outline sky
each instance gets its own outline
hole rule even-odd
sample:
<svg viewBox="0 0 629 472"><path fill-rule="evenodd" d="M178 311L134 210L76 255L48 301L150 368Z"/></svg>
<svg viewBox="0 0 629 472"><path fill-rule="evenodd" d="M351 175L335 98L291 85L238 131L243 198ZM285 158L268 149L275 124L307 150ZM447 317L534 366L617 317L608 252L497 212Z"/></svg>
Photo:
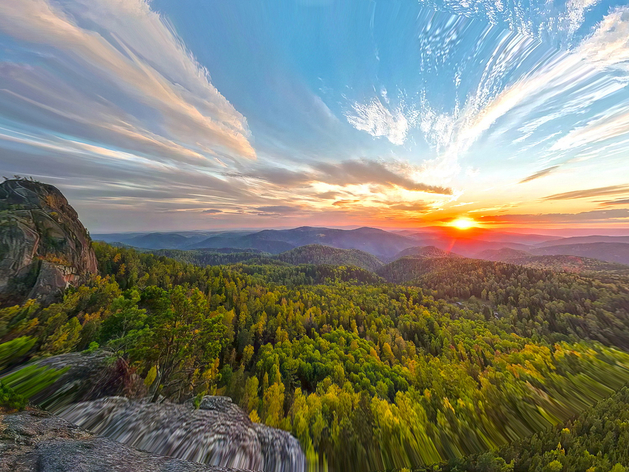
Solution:
<svg viewBox="0 0 629 472"><path fill-rule="evenodd" d="M629 228L629 3L600 0L273 0L0 0L0 170L4 176L26 175L59 187L92 232L287 227L309 225L417 228L465 217L492 228Z"/></svg>

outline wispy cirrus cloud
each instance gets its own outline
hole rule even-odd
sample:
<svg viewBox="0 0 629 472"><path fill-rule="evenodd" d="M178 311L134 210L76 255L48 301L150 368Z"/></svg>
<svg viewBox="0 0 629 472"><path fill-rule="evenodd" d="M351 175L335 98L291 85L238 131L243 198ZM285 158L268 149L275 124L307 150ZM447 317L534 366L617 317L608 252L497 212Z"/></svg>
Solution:
<svg viewBox="0 0 629 472"><path fill-rule="evenodd" d="M345 113L348 123L358 130L367 132L374 137L385 137L392 143L398 145L404 144L408 131L416 125L418 117L418 112L412 108L408 108L403 104L393 107L388 104L383 104L380 98L373 98L370 102L363 104L356 102L352 105L352 110Z"/></svg>
<svg viewBox="0 0 629 472"><path fill-rule="evenodd" d="M608 201L600 202L601 207L602 206L614 206L616 205L629 206L629 198L623 198L621 199L617 199Z"/></svg>
<svg viewBox="0 0 629 472"><path fill-rule="evenodd" d="M431 209L431 206L422 201L413 202L409 203L405 202L400 202L387 205L392 209L411 212L418 212L420 213L425 212Z"/></svg>
<svg viewBox="0 0 629 472"><path fill-rule="evenodd" d="M598 115L585 124L574 129L560 139L552 146L551 150L557 150L562 151L602 142L625 135L629 132L629 112L626 112L626 107L623 107L615 113L606 112ZM629 33L629 27L627 32Z"/></svg>
<svg viewBox="0 0 629 472"><path fill-rule="evenodd" d="M551 173L560 167L556 165L557 166L552 166L541 170L523 179L519 182L521 184L529 182L545 176Z"/></svg>
<svg viewBox="0 0 629 472"><path fill-rule="evenodd" d="M629 185L613 185L615 186L610 186L587 189L572 191L550 195L543 198L545 200L567 200L583 198L590 198L604 196L624 194L629 194Z"/></svg>
<svg viewBox="0 0 629 472"><path fill-rule="evenodd" d="M298 205L289 206L287 205L270 205L268 206L264 206L248 209L247 212L254 215L269 218L297 218L301 215L308 214L308 210Z"/></svg>
<svg viewBox="0 0 629 472"><path fill-rule="evenodd" d="M576 213L521 214L485 215L477 218L483 223L524 224L528 224L532 225L539 224L554 224L577 223L625 223L629 222L629 208L625 209L595 210Z"/></svg>

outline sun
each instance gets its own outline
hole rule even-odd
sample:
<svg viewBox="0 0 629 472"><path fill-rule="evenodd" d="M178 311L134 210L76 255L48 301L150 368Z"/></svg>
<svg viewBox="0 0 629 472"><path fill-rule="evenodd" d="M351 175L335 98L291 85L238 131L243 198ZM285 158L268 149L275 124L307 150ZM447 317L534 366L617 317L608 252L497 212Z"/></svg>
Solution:
<svg viewBox="0 0 629 472"><path fill-rule="evenodd" d="M466 230L477 226L477 224L473 219L465 217L459 217L450 222L449 225L450 226L454 227L460 230Z"/></svg>

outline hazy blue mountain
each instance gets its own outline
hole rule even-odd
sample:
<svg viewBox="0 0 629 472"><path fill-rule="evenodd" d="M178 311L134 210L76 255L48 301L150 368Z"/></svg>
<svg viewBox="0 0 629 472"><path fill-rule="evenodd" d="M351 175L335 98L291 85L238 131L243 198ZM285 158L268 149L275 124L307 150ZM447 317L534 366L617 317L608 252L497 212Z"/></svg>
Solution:
<svg viewBox="0 0 629 472"><path fill-rule="evenodd" d="M184 231L182 232L161 232L139 233L123 233L101 234L92 235L93 239L111 244L120 243L138 248L147 249L186 249L195 245L200 242L212 237L221 237L228 243L217 247L229 247L229 242L235 239L251 233L247 231L219 232L208 232Z"/></svg>
<svg viewBox="0 0 629 472"><path fill-rule="evenodd" d="M149 233L149 234L137 236L124 241L126 244L137 247L151 249L172 248L176 248L184 246L189 243L189 239L181 234L175 233Z"/></svg>
<svg viewBox="0 0 629 472"><path fill-rule="evenodd" d="M194 245L195 248L231 247L242 248L253 248L275 253L285 252L295 247L313 244L319 244L344 249L358 249L377 256L392 256L404 249L415 245L414 241L404 236L378 229L365 227L352 230L347 230L316 227L302 227L288 230L264 230L259 232L238 237L226 238L222 236L210 237Z"/></svg>

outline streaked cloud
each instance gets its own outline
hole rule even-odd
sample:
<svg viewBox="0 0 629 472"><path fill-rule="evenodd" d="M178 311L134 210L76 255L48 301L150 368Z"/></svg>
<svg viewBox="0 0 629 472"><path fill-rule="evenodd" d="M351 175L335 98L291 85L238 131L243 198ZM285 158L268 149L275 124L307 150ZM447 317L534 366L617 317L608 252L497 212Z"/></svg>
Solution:
<svg viewBox="0 0 629 472"><path fill-rule="evenodd" d="M523 179L519 182L520 184L529 182L545 176L556 170L560 166L553 166L546 168L535 173Z"/></svg>
<svg viewBox="0 0 629 472"><path fill-rule="evenodd" d="M285 214L298 212L301 209L292 206L280 205L273 205L271 206L265 206L257 207L256 210L263 213L268 214Z"/></svg>
<svg viewBox="0 0 629 472"><path fill-rule="evenodd" d="M601 202L601 206L614 206L616 205L629 206L629 198L624 198L622 199L618 199L607 201Z"/></svg>
<svg viewBox="0 0 629 472"><path fill-rule="evenodd" d="M475 0L471 1L449 0L419 0L421 4L428 5L435 9L446 11L472 18L480 18L488 20L492 25L505 26L523 36L534 36L539 37L545 34L552 34L559 36L558 41L567 40L571 38L575 31L579 29L584 21L586 12L598 4L601 0L571 0L553 3L545 2L536 3L523 0L513 0L506 2L499 0Z"/></svg>
<svg viewBox="0 0 629 472"><path fill-rule="evenodd" d="M571 213L526 214L483 215L477 218L481 223L524 224L530 225L543 224L587 223L599 223L603 222L610 223L625 223L629 222L629 209L596 210L571 214Z"/></svg>
<svg viewBox="0 0 629 472"><path fill-rule="evenodd" d="M596 117L583 126L574 129L565 136L560 139L552 146L551 150L567 150L605 141L625 135L629 132L629 114L624 106L622 110L613 114L605 113Z"/></svg>
<svg viewBox="0 0 629 472"><path fill-rule="evenodd" d="M309 185L317 182L344 187L347 186L368 184L389 187L399 187L409 191L418 192L424 192L445 195L452 195L452 188L432 185L416 181L389 165L380 162L369 160L347 160L337 163L312 163L302 171L295 171L283 168L268 167L257 169L253 172L241 174L227 174L231 176L240 176L252 179L260 179L281 186L300 186Z"/></svg>
<svg viewBox="0 0 629 472"><path fill-rule="evenodd" d="M544 197L544 200L567 200L583 198L589 198L612 195L625 194L629 194L629 185L615 185L613 186L601 187L567 192L551 195Z"/></svg>
<svg viewBox="0 0 629 472"><path fill-rule="evenodd" d="M169 26L144 0L111 1L101 0L76 0L52 3L46 0L4 0L0 5L0 31L26 43L35 51L47 51L43 56L48 66L4 63L0 69L0 75L3 85L0 95L0 111L29 122L33 120L53 133L66 134L70 132L78 139L96 140L158 159L162 154L185 161L212 162L216 156L255 157L255 152L248 140L249 134L246 121L210 82L208 72L198 64Z"/></svg>
<svg viewBox="0 0 629 472"><path fill-rule="evenodd" d="M400 203L388 204L389 208L396 210L406 211L413 212L425 212L431 209L432 207L424 202L418 201L419 202L405 203L407 202Z"/></svg>
<svg viewBox="0 0 629 472"><path fill-rule="evenodd" d="M453 191L449 188L431 185L424 183L415 181L405 176L391 170L383 164L375 161L359 160L350 160L335 164L322 163L315 165L314 168L323 174L318 180L331 184L345 185L369 183L388 186L396 186L411 191L416 191L446 195L451 195Z"/></svg>

